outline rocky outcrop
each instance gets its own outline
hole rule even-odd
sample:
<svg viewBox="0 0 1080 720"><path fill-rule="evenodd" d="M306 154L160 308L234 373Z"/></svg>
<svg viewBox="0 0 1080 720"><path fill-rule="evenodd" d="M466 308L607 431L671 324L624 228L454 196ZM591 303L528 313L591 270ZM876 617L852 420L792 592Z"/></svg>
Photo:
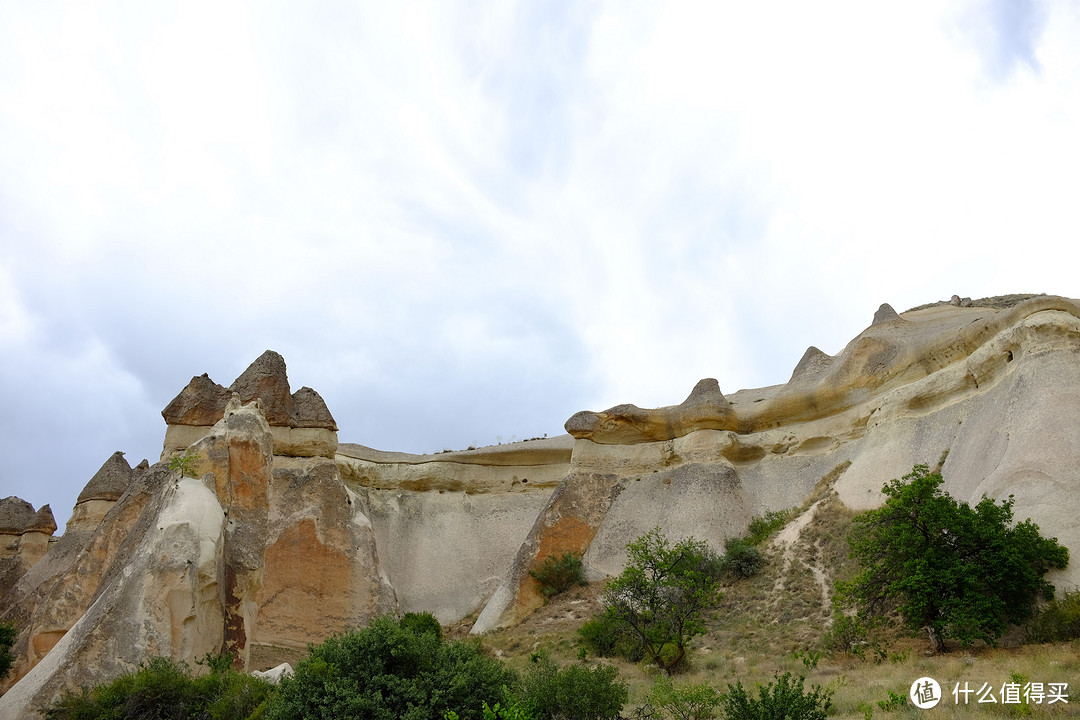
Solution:
<svg viewBox="0 0 1080 720"><path fill-rule="evenodd" d="M381 574L371 525L331 459L287 457L274 454L274 437L257 401L243 406L235 393L208 434L190 448L197 478L182 478L162 463L138 474L80 548L64 541L0 600L0 615L21 629L15 649L17 660L11 688L0 700L0 718L26 717L29 709L63 691L132 669L148 657L162 655L193 662L208 652L230 652L239 668L268 668L301 655L307 644L397 609L393 590ZM124 475L125 461L115 454L89 484L83 502L93 502L107 479ZM25 508L12 502L9 515L25 519Z"/></svg>
<svg viewBox="0 0 1080 720"><path fill-rule="evenodd" d="M550 495L565 477L574 441L568 436L560 437L431 455L380 452L357 445L340 445L337 462L350 489L372 527L382 571L394 590L400 612L429 611L446 624L477 612L489 598Z"/></svg>
<svg viewBox="0 0 1080 720"><path fill-rule="evenodd" d="M57 528L50 506L45 505L35 512L31 504L19 498L11 496L0 500L0 597L8 593L18 580L44 556L48 550L53 534Z"/></svg>
<svg viewBox="0 0 1080 720"><path fill-rule="evenodd" d="M810 347L784 386L739 391L719 401L707 383L712 400L688 408L701 386L681 405L649 411L625 404L601 413L577 413L566 425L576 439L568 475L550 499L493 596L473 626L474 633L515 622L538 603L528 572L551 553L581 552L592 577L616 574L624 564L626 543L658 524L674 537L694 535L721 549L724 539L744 532L751 518L768 510L798 506L813 493L832 487L849 507L864 509L880 504L882 484L907 473L914 464L943 462L946 489L964 501L977 502L983 493L999 499L1014 494L1016 517L1029 517L1067 546L1080 550L1080 526L1066 509L1080 502L1080 447L1070 440L1080 429L1080 307L1070 299L1036 295L1011 302L941 303L899 315L883 304L871 325L834 357ZM1080 584L1080 565L1074 564L1055 577L1062 586Z"/></svg>
<svg viewBox="0 0 1080 720"><path fill-rule="evenodd" d="M286 456L333 458L337 445L337 425L321 396L308 386L291 394L284 359L276 352L268 350L258 358L227 388L215 383L206 374L196 377L161 411L167 425L162 460L191 446L208 433L209 429L224 416L226 406L233 394L238 395L242 404L258 400L273 435L275 454Z"/></svg>
<svg viewBox="0 0 1080 720"><path fill-rule="evenodd" d="M651 410L629 405L575 414L566 424L570 436L435 455L409 455L336 442L336 425L318 394L306 388L290 394L283 360L267 352L228 389L197 377L163 413L169 423L165 452L190 450L198 478L180 478L162 463L130 469L120 453L110 457L84 490L66 534L0 598L0 617L18 625L16 684L0 700L0 719L27 716L27 709L70 686L102 680L157 653L191 661L206 651L226 649L242 668L263 669L300 658L307 644L386 612L431 611L445 623L479 612L473 632L515 623L542 601L528 573L547 557L567 551L582 553L589 577L601 578L621 571L627 543L658 524L673 539L694 535L718 548L764 511L796 507L830 492L856 510L879 505L882 485L920 463L941 466L948 492L963 500L1014 495L1016 518L1030 517L1063 544L1080 553L1080 527L1073 514L1080 493L1080 308L1075 301L1048 295L938 303L898 314L884 304L866 329L834 356L809 347L786 384L722 394L717 380L703 379L679 405ZM0 533L7 544L50 529L47 515L11 498L0 503ZM1080 583L1079 564L1050 578L1060 587ZM295 433L320 432L305 449Z"/></svg>

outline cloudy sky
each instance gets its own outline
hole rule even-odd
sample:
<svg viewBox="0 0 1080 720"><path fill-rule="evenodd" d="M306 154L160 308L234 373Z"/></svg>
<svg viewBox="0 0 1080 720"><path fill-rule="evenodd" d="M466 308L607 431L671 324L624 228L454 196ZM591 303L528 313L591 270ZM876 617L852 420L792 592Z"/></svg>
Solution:
<svg viewBox="0 0 1080 720"><path fill-rule="evenodd" d="M62 529L79 490L113 450L156 461L165 429L159 412L192 376L205 372L226 386L267 347L285 355L293 387L314 386L339 421L341 441L422 453L559 433L571 413L626 402L653 407L680 402L700 377L717 377L724 392L784 382L809 344L834 354L866 326L882 301L900 310L939 299L1032 291L1080 297L1080 10L1072 1L976 0L961 2L380 2L320 3L2 2L0 14L0 449L5 459L0 491L52 506Z"/></svg>

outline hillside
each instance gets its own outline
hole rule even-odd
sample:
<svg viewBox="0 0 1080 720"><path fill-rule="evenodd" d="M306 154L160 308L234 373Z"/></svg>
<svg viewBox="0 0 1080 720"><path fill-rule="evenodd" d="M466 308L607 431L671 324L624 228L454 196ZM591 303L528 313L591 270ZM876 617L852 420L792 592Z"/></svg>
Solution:
<svg viewBox="0 0 1080 720"><path fill-rule="evenodd" d="M810 647L821 631L831 580L843 565L828 519L879 504L881 484L920 463L940 465L948 491L961 500L1014 495L1016 518L1030 517L1067 547L1080 548L1080 525L1071 511L1080 497L1080 308L1074 300L1050 296L1012 296L971 302L957 298L899 314L883 304L868 327L834 357L810 347L786 384L725 394L716 380L701 380L682 404L652 409L628 405L577 413L566 422L567 436L421 457L339 442L337 424L321 396L309 387L291 391L283 358L269 350L227 388L199 375L162 411L168 425L160 463L132 468L116 453L89 482L62 537L51 540L50 514L7 498L3 511L0 616L19 627L16 667L0 700L0 718L19 717L60 692L128 670L155 654L191 660L224 649L242 669L263 669L298 656L312 642L386 612L431 611L448 626L469 618L469 630L512 657L527 645L523 636L546 616L555 637L583 617L575 608L595 603L589 593L570 599L564 625L536 591L527 572L552 553L580 552L595 583L622 570L626 543L658 524L673 537L696 536L719 548L765 511L815 507L790 545L778 544L769 574L731 591L730 622L706 637L713 659L731 669L742 648L762 652L755 624L783 628L768 634L771 653ZM1080 570L1072 565L1051 579L1061 587L1080 583ZM177 473L168 462L181 457L193 472Z"/></svg>

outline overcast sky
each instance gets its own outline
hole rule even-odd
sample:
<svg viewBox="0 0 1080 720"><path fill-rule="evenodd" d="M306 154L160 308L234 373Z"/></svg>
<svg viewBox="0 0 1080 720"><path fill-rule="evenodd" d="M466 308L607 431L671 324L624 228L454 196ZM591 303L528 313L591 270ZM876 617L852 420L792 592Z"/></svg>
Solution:
<svg viewBox="0 0 1080 720"><path fill-rule="evenodd" d="M571 413L627 402L650 407L679 403L701 377L716 377L725 392L785 382L809 344L834 354L868 325L882 301L901 311L933 300L1024 292L1080 296L1080 7L1074 2L627 2L89 3L0 1L0 450L5 458L0 493L51 504L62 530L78 492L113 450L157 460L165 427L159 412L195 374L227 385L267 347L285 356L292 386L318 389L341 427L340 439L390 450L428 452L560 433Z"/></svg>

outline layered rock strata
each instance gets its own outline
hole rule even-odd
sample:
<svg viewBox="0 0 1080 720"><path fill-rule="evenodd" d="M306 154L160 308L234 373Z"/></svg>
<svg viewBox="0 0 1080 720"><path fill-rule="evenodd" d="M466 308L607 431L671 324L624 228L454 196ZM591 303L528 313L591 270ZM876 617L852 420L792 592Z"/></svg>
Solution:
<svg viewBox="0 0 1080 720"><path fill-rule="evenodd" d="M529 574L548 554L580 551L593 578L616 574L625 562L625 544L658 524L676 538L694 534L720 548L726 538L743 533L753 515L800 505L811 495L832 489L848 506L862 510L882 503L881 486L918 463L941 464L948 491L964 501L1014 496L1016 518L1031 517L1048 533L1080 554L1080 525L1067 509L1080 503L1080 446L1070 440L1080 429L1080 308L1074 300L1049 296L1028 297L1012 303L945 302L900 314L883 304L869 327L834 357L810 347L786 384L722 395L715 380L703 380L682 404L650 410L627 405L575 414L565 426L576 439L568 476L552 496L473 629L475 633L513 623L540 603ZM1054 578L1063 585L1080 583L1080 564L1075 563Z"/></svg>

